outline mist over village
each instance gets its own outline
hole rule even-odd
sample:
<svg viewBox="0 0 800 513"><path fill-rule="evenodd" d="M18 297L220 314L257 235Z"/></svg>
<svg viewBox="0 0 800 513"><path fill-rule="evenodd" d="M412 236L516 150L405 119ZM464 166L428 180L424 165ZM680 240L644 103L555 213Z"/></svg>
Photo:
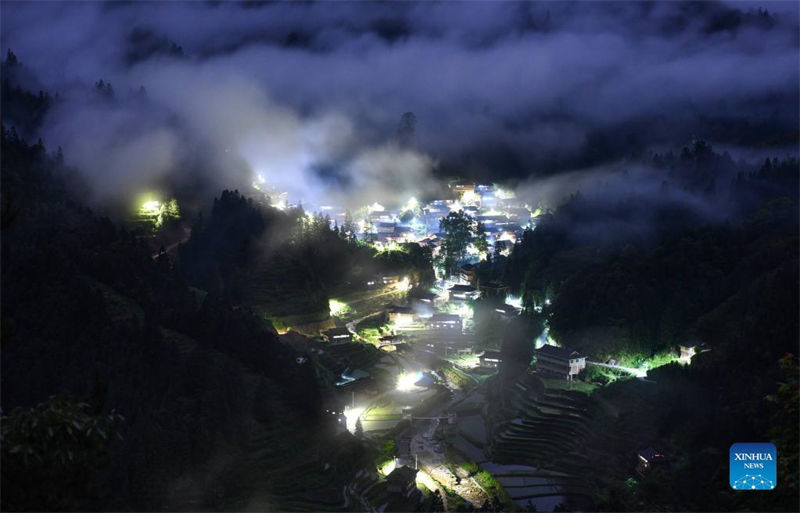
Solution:
<svg viewBox="0 0 800 513"><path fill-rule="evenodd" d="M2 146L0 150L0 510L9 511L497 512L502 511L798 511L798 353L798 227L800 112L800 7L792 1L534 2L219 2L1 2L0 11Z"/></svg>

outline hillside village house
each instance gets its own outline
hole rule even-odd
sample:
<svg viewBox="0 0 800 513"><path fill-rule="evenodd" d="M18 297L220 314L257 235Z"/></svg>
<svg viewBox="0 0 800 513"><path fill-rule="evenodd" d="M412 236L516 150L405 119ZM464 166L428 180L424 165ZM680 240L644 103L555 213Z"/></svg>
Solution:
<svg viewBox="0 0 800 513"><path fill-rule="evenodd" d="M495 312L503 319L510 319L515 317L519 315L522 310L512 305L507 304L503 304L495 308Z"/></svg>
<svg viewBox="0 0 800 513"><path fill-rule="evenodd" d="M388 313L389 322L394 324L396 326L406 326L412 324L414 320L414 312L412 308L407 306L400 306L394 305L389 308Z"/></svg>
<svg viewBox="0 0 800 513"><path fill-rule="evenodd" d="M450 184L450 187L453 191L459 198L463 198L465 195L468 197L474 196L475 192L475 185L471 183L457 183L453 184Z"/></svg>
<svg viewBox="0 0 800 513"><path fill-rule="evenodd" d="M392 274L393 275L383 275L378 278L378 283L385 285L390 285L402 281L400 276Z"/></svg>
<svg viewBox="0 0 800 513"><path fill-rule="evenodd" d="M461 317L455 314L437 313L432 316L428 321L428 325L429 329L446 330L457 330L460 332L462 329L462 322Z"/></svg>
<svg viewBox="0 0 800 513"><path fill-rule="evenodd" d="M535 351L537 372L554 376L569 380L573 380L586 365L585 356L581 355L576 351L551 345L546 345Z"/></svg>
<svg viewBox="0 0 800 513"><path fill-rule="evenodd" d="M416 484L416 478L417 470L408 466L404 465L394 469L386 478L387 486L387 491L391 494L396 494L408 498L417 491Z"/></svg>
<svg viewBox="0 0 800 513"><path fill-rule="evenodd" d="M473 300L478 298L480 294L475 287L468 285L454 285L449 288L449 295L451 300Z"/></svg>
<svg viewBox="0 0 800 513"><path fill-rule="evenodd" d="M478 287L482 297L487 298L499 298L504 301L508 295L509 287L503 285L497 282L491 281L485 283L481 283Z"/></svg>
<svg viewBox="0 0 800 513"><path fill-rule="evenodd" d="M434 293L424 289L413 289L408 295L409 300L412 307L416 308L419 313L424 313L433 314L434 301L439 297Z"/></svg>
<svg viewBox="0 0 800 513"><path fill-rule="evenodd" d="M476 276L476 267L472 264L468 264L463 265L460 269L460 277L464 280L471 284L475 282Z"/></svg>
<svg viewBox="0 0 800 513"><path fill-rule="evenodd" d="M687 342L679 346L680 352L680 359L686 362L690 361L692 357L696 354L697 350L698 344L694 342Z"/></svg>
<svg viewBox="0 0 800 513"><path fill-rule="evenodd" d="M482 353L479 357L480 365L483 367L489 367L494 368L498 367L501 362L502 364L502 357L500 351L487 350Z"/></svg>

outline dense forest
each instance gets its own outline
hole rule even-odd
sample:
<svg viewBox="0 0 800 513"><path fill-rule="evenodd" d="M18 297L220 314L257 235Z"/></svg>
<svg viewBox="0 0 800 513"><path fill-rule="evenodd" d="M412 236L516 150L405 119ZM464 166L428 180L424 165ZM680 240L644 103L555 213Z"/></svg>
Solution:
<svg viewBox="0 0 800 513"><path fill-rule="evenodd" d="M520 295L536 323L544 317L554 339L587 355L590 360L616 359L637 367L685 342L704 343L710 350L696 355L690 367L674 363L649 372L649 382L622 380L594 392L593 429L585 444L602 449L588 460L587 474L593 477L596 504L602 510L732 510L789 511L797 508L798 484L797 380L798 288L798 161L794 158L766 160L754 168L716 153L704 142L696 142L677 157L671 154L650 156L649 164L666 172L663 189L678 188L712 205L725 206L725 219L711 219L695 209L678 206L663 197L617 197L610 201L601 191L579 191L520 239L501 271L506 284ZM782 456L780 491L768 497L733 493L728 486L726 454L731 443L741 440L773 440ZM630 479L632 453L645 445L656 445L667 451L672 463L668 471L658 471L640 480ZM529 339L504 340L508 352L530 360ZM507 366L494 394L514 385L514 374L525 371L525 366ZM623 431L627 441L620 446L609 445L608 439Z"/></svg>
<svg viewBox="0 0 800 513"><path fill-rule="evenodd" d="M355 226L339 227L320 215L307 215L300 207L284 212L244 197L237 191L225 191L194 219L180 220L192 233L175 255L154 251L152 233L137 223L96 214L81 202L88 189L77 170L66 165L61 148L49 152L41 140L30 145L24 135L33 133L54 101L47 92L31 93L17 84L29 81L29 72L10 51L3 65L3 117L11 124L2 128L2 410L3 507L10 510L158 510L191 507L199 509L243 509L252 496L277 485L252 457L253 446L269 442L270 447L257 452L268 461L286 460L281 451L303 447L311 459L348 467L329 469L334 479L346 479L365 455L362 446L346 433L337 438L329 416L321 415L321 388L311 367L297 363L299 354L281 341L265 316L318 310L327 316L329 294L341 292L376 273L408 273L424 284L433 278L430 252L414 245L380 253L356 240ZM98 80L97 94L114 95L110 84Z"/></svg>
<svg viewBox="0 0 800 513"><path fill-rule="evenodd" d="M237 308L215 291L202 295L190 287L176 262L165 254L154 260L147 246L132 233L82 206L68 190L75 173L40 144L28 145L13 130L2 129L2 256L3 260L2 369L3 441L3 508L15 510L163 509L169 506L169 493L180 477L205 472L218 487L227 474L241 468L249 436L278 422L295 422L310 438L316 429L326 432L333 427L320 420L320 392L312 369L295 363L296 353L280 342L268 324L245 308ZM216 495L201 497L200 508L218 507ZM221 450L230 456L223 464L215 461Z"/></svg>
<svg viewBox="0 0 800 513"><path fill-rule="evenodd" d="M432 257L429 249L415 244L402 244L396 250L377 251L357 238L357 228L351 221L340 227L327 216L306 213L301 206L284 211L246 197L238 192L225 190L214 201L207 218L200 215L193 225L191 238L180 248L180 262L190 282L204 290L217 292L236 304L245 303L271 315L294 315L312 312L327 312L329 296L361 287L377 274L409 275L421 283L431 283L433 279Z"/></svg>

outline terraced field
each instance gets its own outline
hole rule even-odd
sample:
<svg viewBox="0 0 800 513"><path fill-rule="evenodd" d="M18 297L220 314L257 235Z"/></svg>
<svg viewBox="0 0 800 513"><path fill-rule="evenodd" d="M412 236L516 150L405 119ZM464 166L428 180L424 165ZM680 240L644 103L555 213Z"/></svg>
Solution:
<svg viewBox="0 0 800 513"><path fill-rule="evenodd" d="M253 503L254 498L261 496L265 497L271 511L363 511L361 504L349 488L349 479L355 472L359 462L348 458L340 449L336 440L331 440L328 445L317 440L310 442L307 437L314 434L298 427L294 422L286 422L277 428L253 434L249 443L250 468L253 479L251 488L239 504L231 504L236 509L247 509L241 507Z"/></svg>
<svg viewBox="0 0 800 513"><path fill-rule="evenodd" d="M589 396L584 393L563 389L547 388L538 377L527 373L507 392L512 395L507 419L494 423L489 451L493 462L514 466L497 465L491 466L493 475L503 486L511 498L521 506L526 506L529 500L539 510L550 510L562 502L570 501L576 504L587 504L592 494L590 486L581 476L585 475L587 462L585 450L585 442L590 431L591 407Z"/></svg>

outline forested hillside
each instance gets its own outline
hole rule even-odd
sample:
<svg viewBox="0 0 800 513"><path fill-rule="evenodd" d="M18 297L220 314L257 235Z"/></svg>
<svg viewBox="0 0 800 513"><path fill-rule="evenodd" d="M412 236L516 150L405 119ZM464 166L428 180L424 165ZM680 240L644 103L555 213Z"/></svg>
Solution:
<svg viewBox="0 0 800 513"><path fill-rule="evenodd" d="M595 391L588 411L593 430L581 436L585 450L571 457L591 479L596 507L602 510L724 510L789 511L797 507L798 479L797 386L798 310L798 161L770 159L751 169L697 143L679 157L655 155L652 162L670 181L655 198L630 196L607 199L601 191L580 191L518 242L505 267L504 281L521 296L536 321L543 315L555 340L595 361L616 360L635 367L649 364L685 343L705 344L707 350L696 355L689 366L674 363L649 371L646 381L620 380ZM732 443L743 440L771 440L781 455L780 486L770 495L733 493L728 483L726 452ZM653 445L669 456L670 467L644 476L633 475L635 451ZM696 208L669 202L666 189L677 188L692 197L725 209L726 219L712 219ZM514 386L523 369L508 366L493 386L498 399ZM496 407L495 415L513 415Z"/></svg>
<svg viewBox="0 0 800 513"><path fill-rule="evenodd" d="M151 258L149 249L129 232L86 208L69 192L75 174L40 144L30 145L4 127L2 138L2 280L3 284L2 343L3 465L3 504L5 509L59 510L135 509L150 510L166 509L178 482L193 483L198 508L220 507L218 496L236 496L224 487L247 486L247 479L229 480L230 474L246 468L245 452L251 437L278 422L295 424L300 432L329 431L330 424L317 422L321 408L318 388L312 369L295 363L296 353L283 344L265 322L245 309L235 309L214 291L200 300L170 257ZM113 412L118 416L105 423L101 438L89 428ZM45 402L38 413L25 410Z"/></svg>
<svg viewBox="0 0 800 513"><path fill-rule="evenodd" d="M217 292L236 304L245 304L268 316L285 316L321 313L327 317L329 296L365 287L377 274L410 276L417 282L430 284L433 280L431 251L416 244L401 244L395 250L376 251L373 247L357 239L356 226L340 227L321 214L308 214L300 207L282 211L234 191L225 190L214 200L208 217L201 216L193 224L192 236L180 249L180 264L191 283L205 290Z"/></svg>

